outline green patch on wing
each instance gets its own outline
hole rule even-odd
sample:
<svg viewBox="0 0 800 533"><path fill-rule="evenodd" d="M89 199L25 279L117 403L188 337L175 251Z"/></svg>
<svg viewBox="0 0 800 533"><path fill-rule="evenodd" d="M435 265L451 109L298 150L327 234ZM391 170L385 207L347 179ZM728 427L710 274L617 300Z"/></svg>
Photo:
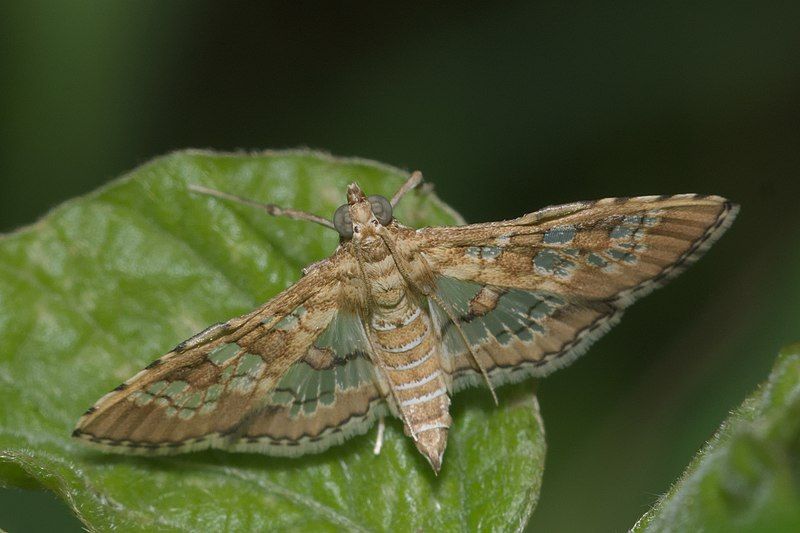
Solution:
<svg viewBox="0 0 800 533"><path fill-rule="evenodd" d="M697 456L674 486L634 527L634 531L760 531L767 532L800 531L800 343L784 350L780 355L766 383L737 409Z"/></svg>
<svg viewBox="0 0 800 533"><path fill-rule="evenodd" d="M34 225L0 239L0 467L0 486L39 486L56 492L90 529L138 531L169 530L458 530L518 528L525 523L537 499L543 466L544 438L530 384L505 390L498 409L484 390L455 396L454 420L442 473L437 479L396 422L390 420L381 456L371 453L375 431L318 455L292 459L220 452L207 452L152 459L108 455L87 449L69 437L76 420L96 399L181 341L209 325L251 310L297 280L303 266L331 254L339 236L317 225L270 217L254 209L187 192L188 184L200 184L262 201L298 208L328 216L343 202L346 183L356 180L368 194L391 196L407 175L396 169L364 160L338 159L312 152L279 152L251 155L184 152L159 158L95 193L66 203ZM410 226L455 224L460 217L428 192L410 194L397 209L397 217ZM195 398L158 382L143 395L142 401L179 397L187 417L199 406ZM225 346L211 358L220 365L235 354ZM254 366L246 360L232 372L248 374Z"/></svg>

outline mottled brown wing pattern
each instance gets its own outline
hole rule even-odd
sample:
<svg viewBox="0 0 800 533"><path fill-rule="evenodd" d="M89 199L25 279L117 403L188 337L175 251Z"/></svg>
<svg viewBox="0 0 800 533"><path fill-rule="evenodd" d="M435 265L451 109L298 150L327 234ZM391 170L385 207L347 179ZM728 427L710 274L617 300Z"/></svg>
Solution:
<svg viewBox="0 0 800 533"><path fill-rule="evenodd" d="M428 228L419 231L418 249L432 271L438 273L437 297L456 311L458 322L494 384L520 380L529 376L542 376L571 362L619 319L624 308L643 295L666 282L696 260L731 224L738 208L723 198L712 196L682 195L666 197L615 198L548 208L514 220L455 228ZM431 303L446 349L452 359L455 389L482 381L459 335L437 304Z"/></svg>
<svg viewBox="0 0 800 533"><path fill-rule="evenodd" d="M319 409L315 416L298 416L292 409L292 402L270 403L279 385L295 366L312 364L310 373L322 371L342 358L331 353L330 346L314 344L335 320L338 309L348 307L343 286L353 267L347 256L334 255L331 259L319 265L297 283L255 311L210 328L186 341L102 398L80 418L74 436L104 449L126 453L176 453L212 447L290 454L311 441L318 447L327 440L324 432L370 416L376 402L376 390L367 373L360 370L354 374L362 383L351 380L341 402Z"/></svg>

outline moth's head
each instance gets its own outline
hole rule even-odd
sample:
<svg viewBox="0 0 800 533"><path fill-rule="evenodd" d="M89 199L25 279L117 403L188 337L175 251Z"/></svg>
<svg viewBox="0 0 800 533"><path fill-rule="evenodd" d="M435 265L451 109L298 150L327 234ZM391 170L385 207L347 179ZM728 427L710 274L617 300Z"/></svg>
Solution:
<svg viewBox="0 0 800 533"><path fill-rule="evenodd" d="M362 239L366 237L376 235L380 228L391 223L392 219L392 205L384 196L374 195L366 196L356 183L351 183L347 190L347 203L339 207L334 214L333 221L335 227L341 236L347 239Z"/></svg>

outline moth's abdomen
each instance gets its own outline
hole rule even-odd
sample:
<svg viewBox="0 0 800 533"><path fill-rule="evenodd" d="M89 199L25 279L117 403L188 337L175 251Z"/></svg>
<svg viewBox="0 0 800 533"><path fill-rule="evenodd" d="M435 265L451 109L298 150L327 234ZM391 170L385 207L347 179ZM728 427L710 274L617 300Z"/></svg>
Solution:
<svg viewBox="0 0 800 533"><path fill-rule="evenodd" d="M405 431L414 436L416 446L428 459L435 470L439 470L443 453L446 446L447 432L452 421L449 412L450 402L445 371L441 366L439 347L430 318L426 311L413 303L390 310L379 310L373 315L370 328L376 350L382 367L406 426Z"/></svg>

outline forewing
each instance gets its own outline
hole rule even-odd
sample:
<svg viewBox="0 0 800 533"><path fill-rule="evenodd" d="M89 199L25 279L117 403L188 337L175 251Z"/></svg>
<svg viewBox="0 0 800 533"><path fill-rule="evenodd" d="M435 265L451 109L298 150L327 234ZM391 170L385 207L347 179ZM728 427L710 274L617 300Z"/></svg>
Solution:
<svg viewBox="0 0 800 533"><path fill-rule="evenodd" d="M738 208L723 198L712 196L682 195L667 197L644 197L583 202L548 208L514 220L452 228L428 228L418 231L414 247L437 277L437 294L443 304L452 308L462 329L494 382L516 381L530 375L543 375L572 361L619 319L623 309L638 298L672 278L697 259L730 225ZM475 365L445 311L431 303L454 367L457 386L478 381Z"/></svg>
<svg viewBox="0 0 800 533"><path fill-rule="evenodd" d="M297 283L255 311L211 328L186 341L102 398L79 421L74 436L108 450L126 453L175 453L211 447L240 448L244 439L250 438L248 431L269 412L268 402L276 388L298 362L313 356L315 343L328 328L346 297L348 277L353 267L348 256L339 253L315 268ZM360 407L353 401L341 403L342 409ZM291 419L283 431L292 433Z"/></svg>

